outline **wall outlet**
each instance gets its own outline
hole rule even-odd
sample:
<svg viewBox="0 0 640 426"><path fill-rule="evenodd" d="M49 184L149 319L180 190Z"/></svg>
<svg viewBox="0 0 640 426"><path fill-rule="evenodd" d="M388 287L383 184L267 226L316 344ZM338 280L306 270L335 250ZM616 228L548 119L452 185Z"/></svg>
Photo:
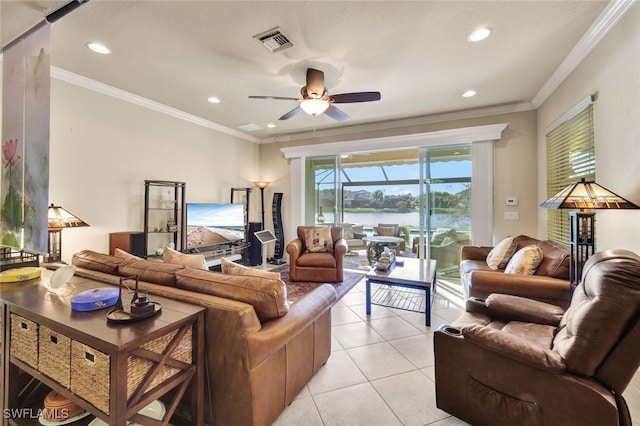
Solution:
<svg viewBox="0 0 640 426"><path fill-rule="evenodd" d="M518 212L516 211L506 211L504 214L504 219L507 220L518 220L519 218Z"/></svg>

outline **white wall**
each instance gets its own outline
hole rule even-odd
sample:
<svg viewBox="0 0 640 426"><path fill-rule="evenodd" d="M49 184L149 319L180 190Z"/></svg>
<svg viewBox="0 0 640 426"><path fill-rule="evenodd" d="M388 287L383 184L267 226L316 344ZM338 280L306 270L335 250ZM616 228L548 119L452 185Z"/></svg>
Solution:
<svg viewBox="0 0 640 426"><path fill-rule="evenodd" d="M596 161L596 181L605 187L635 203L640 205L640 116L640 41L640 4L636 3L608 35L538 110L538 156L543 159L545 155L545 129L585 97L597 92L597 99L594 105L594 118ZM637 224L640 218L640 210L618 211L596 211L596 251L612 248L626 248L640 254L640 228ZM546 197L544 166L539 175L539 197L541 201ZM540 220L540 232L545 233L545 221Z"/></svg>
<svg viewBox="0 0 640 426"><path fill-rule="evenodd" d="M65 229L62 233L62 258L68 261L73 253L85 248L104 252L108 252L108 233L120 231L141 231L143 227L144 179L186 181L186 202L229 202L230 187L252 187L252 181L259 180L259 146L255 144L104 95L53 79L51 100L50 177L50 201L67 209L91 225L89 228ZM260 221L259 191L255 189L252 195L250 221Z"/></svg>

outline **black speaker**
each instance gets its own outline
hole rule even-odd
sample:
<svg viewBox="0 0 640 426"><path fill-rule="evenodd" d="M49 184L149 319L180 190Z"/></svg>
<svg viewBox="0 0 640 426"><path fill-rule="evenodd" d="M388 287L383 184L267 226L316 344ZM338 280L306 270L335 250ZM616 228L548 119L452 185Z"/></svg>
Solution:
<svg viewBox="0 0 640 426"><path fill-rule="evenodd" d="M281 208L283 193L274 193L273 196L272 211L273 217L274 235L276 238L274 250L274 260L278 260L282 258L284 253L285 246L284 245L284 234L282 220Z"/></svg>
<svg viewBox="0 0 640 426"><path fill-rule="evenodd" d="M249 262L251 266L261 265L262 261L262 257L261 255L262 249L260 241L256 238L254 233L262 230L262 224L259 222L250 222L249 225Z"/></svg>

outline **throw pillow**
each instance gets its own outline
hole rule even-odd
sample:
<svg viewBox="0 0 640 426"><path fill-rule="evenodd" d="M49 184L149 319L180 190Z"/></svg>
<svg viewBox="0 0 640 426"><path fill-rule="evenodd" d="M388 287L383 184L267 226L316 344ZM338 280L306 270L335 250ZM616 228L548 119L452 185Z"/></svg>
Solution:
<svg viewBox="0 0 640 426"><path fill-rule="evenodd" d="M509 261L504 272L511 274L518 274L533 275L543 259L544 254L538 245L530 245L518 250Z"/></svg>
<svg viewBox="0 0 640 426"><path fill-rule="evenodd" d="M221 272L226 275L249 276L259 277L263 278L280 280L280 272L272 272L266 271L259 269L250 268L236 263L225 258L221 258Z"/></svg>
<svg viewBox="0 0 640 426"><path fill-rule="evenodd" d="M497 244L488 254L486 260L487 265L492 269L496 270L499 269L504 269L515 252L517 248L517 241L512 237L507 237Z"/></svg>
<svg viewBox="0 0 640 426"><path fill-rule="evenodd" d="M124 250L117 248L114 251L114 256L123 259L141 259L141 258L130 253Z"/></svg>
<svg viewBox="0 0 640 426"><path fill-rule="evenodd" d="M178 264L192 267L201 269L208 270L205 259L204 255L198 254L185 254L165 246L163 253L163 260L165 263Z"/></svg>
<svg viewBox="0 0 640 426"><path fill-rule="evenodd" d="M343 237L346 239L354 239L354 231L353 226L343 226Z"/></svg>
<svg viewBox="0 0 640 426"><path fill-rule="evenodd" d="M320 227L318 228L308 228L304 230L305 238L305 244L307 251L312 252L333 252L333 243L330 228L326 227Z"/></svg>

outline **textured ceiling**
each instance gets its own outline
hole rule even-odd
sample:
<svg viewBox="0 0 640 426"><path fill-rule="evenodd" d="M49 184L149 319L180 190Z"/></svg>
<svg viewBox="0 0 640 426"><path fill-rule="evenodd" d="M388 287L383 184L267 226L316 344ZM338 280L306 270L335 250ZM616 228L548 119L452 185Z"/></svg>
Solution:
<svg viewBox="0 0 640 426"><path fill-rule="evenodd" d="M52 25L52 66L143 97L256 138L265 139L284 134L417 117L495 106L530 104L559 66L607 6L607 1L219 1L134 1L92 0ZM381 91L382 99L377 102L338 105L352 120L341 124L324 115L314 118L303 113L285 122L277 119L297 105L296 101L247 99L249 95L297 97L308 66L325 71L325 83L330 93ZM1 1L3 46L65 1ZM276 26L294 43L294 47L272 54L253 37ZM479 43L467 43L466 36L480 25L494 28L491 37ZM111 55L97 55L84 47L87 41L99 41L111 48ZM236 126L251 123L262 129L245 133ZM461 98L461 94L469 88L478 92L474 98ZM206 102L209 95L221 98L219 105ZM275 129L266 129L268 123L276 124Z"/></svg>

